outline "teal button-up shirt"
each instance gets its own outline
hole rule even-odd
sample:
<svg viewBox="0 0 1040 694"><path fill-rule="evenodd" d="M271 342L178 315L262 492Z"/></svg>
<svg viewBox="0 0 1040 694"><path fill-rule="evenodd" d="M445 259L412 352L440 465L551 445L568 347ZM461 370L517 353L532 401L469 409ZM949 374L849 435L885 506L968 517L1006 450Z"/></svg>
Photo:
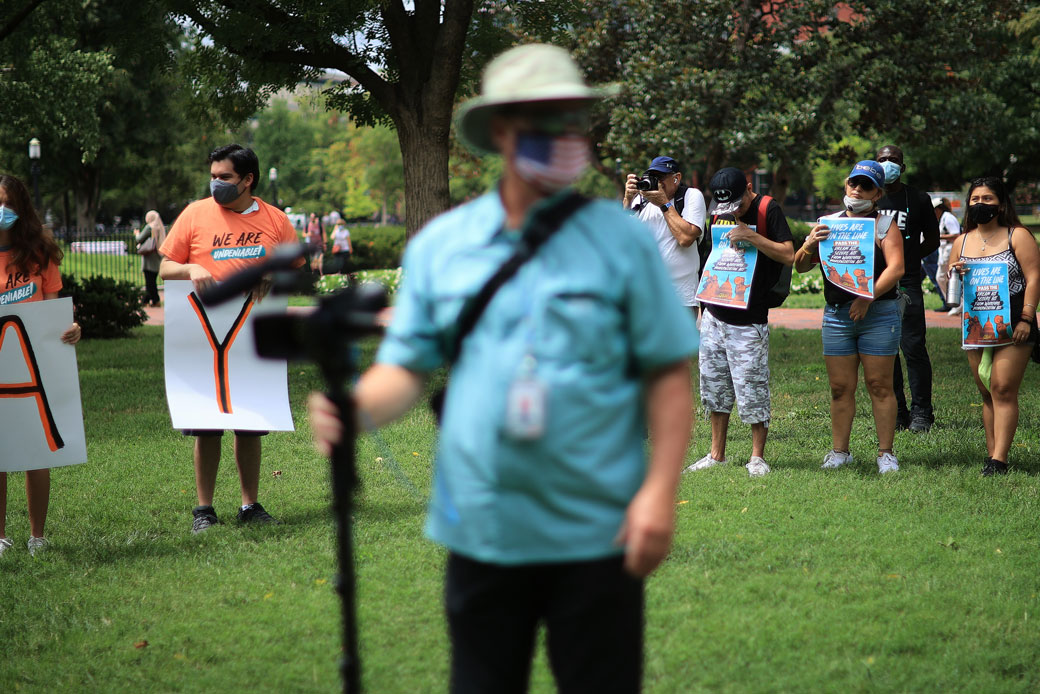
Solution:
<svg viewBox="0 0 1040 694"><path fill-rule="evenodd" d="M651 235L617 204L598 200L577 211L496 294L465 342L452 372L444 409L426 534L456 553L481 561L506 564L594 559L622 552L614 543L626 509L646 474L644 376L658 368L673 365L698 351L698 337L692 313L680 304ZM520 234L504 230L505 213L497 190L433 219L409 244L404 257L404 274L392 321L376 361L425 373L444 363L462 304L513 254ZM536 377L547 387L545 432L538 440L514 440L504 430L507 392L523 370L527 355L534 357Z"/></svg>

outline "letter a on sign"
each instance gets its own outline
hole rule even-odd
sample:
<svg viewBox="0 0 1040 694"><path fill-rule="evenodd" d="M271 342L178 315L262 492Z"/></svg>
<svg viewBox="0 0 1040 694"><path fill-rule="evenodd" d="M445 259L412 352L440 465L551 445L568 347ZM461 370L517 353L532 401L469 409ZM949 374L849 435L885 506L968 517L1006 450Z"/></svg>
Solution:
<svg viewBox="0 0 1040 694"><path fill-rule="evenodd" d="M0 321L0 350L9 334L13 334L20 344L22 354L30 376L29 381L20 383L0 383L0 398L34 398L39 412L40 421L45 434L48 446L52 452L65 447L47 399L35 353L22 319L17 316L1 316Z"/></svg>
<svg viewBox="0 0 1040 694"><path fill-rule="evenodd" d="M72 300L68 297L53 300L17 302L0 307L0 442L0 473L65 466L87 462L87 458L75 347L62 342L61 335L73 321Z"/></svg>

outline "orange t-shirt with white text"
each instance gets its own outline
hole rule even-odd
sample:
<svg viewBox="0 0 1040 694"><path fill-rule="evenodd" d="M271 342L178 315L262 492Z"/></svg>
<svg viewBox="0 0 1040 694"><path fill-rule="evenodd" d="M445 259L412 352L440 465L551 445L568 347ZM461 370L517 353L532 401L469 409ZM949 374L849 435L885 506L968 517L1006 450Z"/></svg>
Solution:
<svg viewBox="0 0 1040 694"><path fill-rule="evenodd" d="M274 247L297 241L296 233L284 212L254 197L260 209L245 215L226 209L211 198L205 198L188 205L176 220L159 251L164 257L181 264L189 263L203 266L219 282L241 270L265 259Z"/></svg>
<svg viewBox="0 0 1040 694"><path fill-rule="evenodd" d="M28 273L19 271L13 264L13 253L7 248L0 248L0 306L13 303L44 300L45 294L58 292L63 288L58 263L49 263L45 268Z"/></svg>

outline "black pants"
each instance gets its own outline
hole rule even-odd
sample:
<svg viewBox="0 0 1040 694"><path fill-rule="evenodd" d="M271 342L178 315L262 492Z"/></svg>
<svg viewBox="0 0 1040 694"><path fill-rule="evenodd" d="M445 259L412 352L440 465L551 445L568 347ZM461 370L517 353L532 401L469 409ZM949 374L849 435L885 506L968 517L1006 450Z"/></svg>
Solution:
<svg viewBox="0 0 1040 694"><path fill-rule="evenodd" d="M157 282L158 272L155 271L143 270L145 281L146 289L145 293L147 302L154 305L158 305L160 303L160 299L157 287Z"/></svg>
<svg viewBox="0 0 1040 694"><path fill-rule="evenodd" d="M451 553L448 560L445 590L446 611L452 645L451 686L452 694L519 694L526 692L538 623L546 624L549 660L560 694L584 692L634 694L640 691L643 653L643 582L624 572L621 557L579 562L506 566L479 562Z"/></svg>
<svg viewBox="0 0 1040 694"><path fill-rule="evenodd" d="M919 278L900 285L910 299L903 316L900 347L906 361L907 375L911 396L910 409L907 405L900 356L896 355L893 377L898 410L897 418L904 423L909 423L910 418L918 415L926 418L930 424L934 421L932 401L932 369L926 346L926 330L922 286Z"/></svg>

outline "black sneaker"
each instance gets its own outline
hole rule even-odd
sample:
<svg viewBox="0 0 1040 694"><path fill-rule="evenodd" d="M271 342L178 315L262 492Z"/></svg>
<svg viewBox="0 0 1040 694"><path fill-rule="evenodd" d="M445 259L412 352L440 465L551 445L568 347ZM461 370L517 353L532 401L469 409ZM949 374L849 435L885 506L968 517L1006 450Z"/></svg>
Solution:
<svg viewBox="0 0 1040 694"><path fill-rule="evenodd" d="M192 533L198 534L219 523L219 521L214 509L211 505L201 505L194 508L192 512L193 516Z"/></svg>
<svg viewBox="0 0 1040 694"><path fill-rule="evenodd" d="M897 431L910 429L911 420L909 415L903 415L899 414L901 415L897 415L896 426Z"/></svg>
<svg viewBox="0 0 1040 694"><path fill-rule="evenodd" d="M987 458L984 464L981 475L987 477L997 475L1006 475L1008 472L1008 464L1005 462L990 458Z"/></svg>
<svg viewBox="0 0 1040 694"><path fill-rule="evenodd" d="M923 415L913 415L911 418L908 428L912 433L927 433L932 426L933 422Z"/></svg>
<svg viewBox="0 0 1040 694"><path fill-rule="evenodd" d="M237 520L242 523L269 524L282 524L282 522L276 519L267 512L259 502L248 505L237 512Z"/></svg>

